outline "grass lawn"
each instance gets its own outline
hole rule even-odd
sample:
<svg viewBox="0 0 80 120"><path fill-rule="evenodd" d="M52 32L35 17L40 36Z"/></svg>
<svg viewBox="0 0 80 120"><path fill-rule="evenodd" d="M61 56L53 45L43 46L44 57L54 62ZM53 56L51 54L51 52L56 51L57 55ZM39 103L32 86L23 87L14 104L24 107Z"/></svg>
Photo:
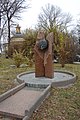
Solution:
<svg viewBox="0 0 80 120"><path fill-rule="evenodd" d="M36 112L34 112L30 119L31 120L80 120L80 65L71 64L67 64L66 63L65 68L61 68L60 64L54 64L54 68L57 69L62 70L60 69L65 70L67 70L75 73L78 77L77 82L76 80L75 84L70 87L66 88L51 88L51 92L50 96L46 99ZM16 86L19 83L16 83L14 79L15 79L18 74L22 72L33 70L35 68L13 68L9 66L15 63L14 62L12 59L7 59L0 57L0 94L1 94L10 89Z"/></svg>
<svg viewBox="0 0 80 120"><path fill-rule="evenodd" d="M10 66L13 65L14 65L14 61L11 59L7 59L4 57L0 57L0 94L1 94L10 89L16 86L17 85L19 84L16 82L15 83L16 76L20 73L28 71L35 69L33 68L26 67L22 68L15 68Z"/></svg>
<svg viewBox="0 0 80 120"><path fill-rule="evenodd" d="M30 119L31 120L80 120L80 65L68 64L65 65L65 68L62 69L60 64L55 64L54 67L56 69L63 70L67 70L75 73L78 77L78 78L75 84L70 87L66 88L51 88L51 92L50 96L46 99L36 112L34 113L33 114Z"/></svg>

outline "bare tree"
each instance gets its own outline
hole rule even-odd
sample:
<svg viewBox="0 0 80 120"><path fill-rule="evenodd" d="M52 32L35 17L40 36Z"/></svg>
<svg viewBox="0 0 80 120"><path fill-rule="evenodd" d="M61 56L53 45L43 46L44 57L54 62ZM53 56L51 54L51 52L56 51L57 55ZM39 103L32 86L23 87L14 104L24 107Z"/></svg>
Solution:
<svg viewBox="0 0 80 120"><path fill-rule="evenodd" d="M2 13L3 13L2 8L2 0L0 0L0 51L2 51L1 46L1 34L2 36L1 32L2 33L1 25Z"/></svg>
<svg viewBox="0 0 80 120"><path fill-rule="evenodd" d="M1 0L0 2L0 51L1 49Z"/></svg>
<svg viewBox="0 0 80 120"><path fill-rule="evenodd" d="M38 27L41 28L42 28L48 31L52 31L56 28L62 30L67 29L67 28L72 20L72 18L70 14L63 14L60 8L56 6L48 4L47 4L44 9L42 6L42 11L39 16L38 19Z"/></svg>
<svg viewBox="0 0 80 120"><path fill-rule="evenodd" d="M4 23L7 23L8 33L8 45L10 42L10 31L11 23L13 22L13 18L15 18L19 19L20 18L20 14L23 10L28 8L30 6L28 5L25 6L25 0L1 0L3 1L2 10L5 12L3 12L6 19Z"/></svg>
<svg viewBox="0 0 80 120"><path fill-rule="evenodd" d="M5 15L5 9L4 11L3 7L5 3L4 0L0 0L0 51L2 51L2 45L1 47L2 43L1 39L3 35L4 28L7 22L7 19L4 18L6 18Z"/></svg>

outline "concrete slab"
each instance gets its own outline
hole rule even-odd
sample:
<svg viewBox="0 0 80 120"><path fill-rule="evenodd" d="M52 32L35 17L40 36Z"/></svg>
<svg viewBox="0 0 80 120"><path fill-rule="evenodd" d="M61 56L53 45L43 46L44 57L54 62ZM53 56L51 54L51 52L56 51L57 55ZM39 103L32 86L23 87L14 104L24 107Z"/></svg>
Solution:
<svg viewBox="0 0 80 120"><path fill-rule="evenodd" d="M0 113L1 115L5 115L18 118L23 118L25 115L25 110L28 111L29 111L31 107L33 104L34 103L35 103L37 99L38 99L42 92L42 90L36 90L32 89L32 90L27 88L27 86L25 87L13 95L4 100L5 101L0 102Z"/></svg>

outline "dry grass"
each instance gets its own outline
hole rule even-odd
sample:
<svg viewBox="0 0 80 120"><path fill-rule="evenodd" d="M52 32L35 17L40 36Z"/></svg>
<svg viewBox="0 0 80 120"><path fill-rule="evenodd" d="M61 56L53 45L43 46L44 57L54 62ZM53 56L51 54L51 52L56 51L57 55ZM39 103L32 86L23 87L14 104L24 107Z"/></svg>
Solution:
<svg viewBox="0 0 80 120"><path fill-rule="evenodd" d="M9 58L10 59L6 59L5 57L0 57L0 94L1 94L10 89L14 87L19 83L15 82L16 76L20 73L31 70L31 68L27 67L22 68L18 68L10 67L10 65L14 65L14 61L13 60Z"/></svg>

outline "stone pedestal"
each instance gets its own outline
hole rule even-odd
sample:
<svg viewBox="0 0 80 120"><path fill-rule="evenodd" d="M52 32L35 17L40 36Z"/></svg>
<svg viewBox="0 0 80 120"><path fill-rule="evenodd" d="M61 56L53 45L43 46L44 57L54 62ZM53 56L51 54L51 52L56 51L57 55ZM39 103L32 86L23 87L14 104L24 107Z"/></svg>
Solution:
<svg viewBox="0 0 80 120"><path fill-rule="evenodd" d="M45 71L44 64L44 60L39 56L37 52L35 52L35 77L41 77L45 76Z"/></svg>
<svg viewBox="0 0 80 120"><path fill-rule="evenodd" d="M45 77L49 78L53 78L54 76L53 65L52 60L52 56L50 54L49 57L47 59L47 64L45 66Z"/></svg>
<svg viewBox="0 0 80 120"><path fill-rule="evenodd" d="M43 31L39 31L38 34L37 39L34 50L35 52L35 77L42 77L53 78L54 76L53 66L52 59L52 49L53 37L53 33L47 34L49 35L45 38L44 32ZM38 44L40 43L41 45L41 40L44 40L44 38L47 42L48 40L48 44L47 48L43 42L42 41L42 45L41 48L44 47L42 48L44 49L40 49Z"/></svg>

